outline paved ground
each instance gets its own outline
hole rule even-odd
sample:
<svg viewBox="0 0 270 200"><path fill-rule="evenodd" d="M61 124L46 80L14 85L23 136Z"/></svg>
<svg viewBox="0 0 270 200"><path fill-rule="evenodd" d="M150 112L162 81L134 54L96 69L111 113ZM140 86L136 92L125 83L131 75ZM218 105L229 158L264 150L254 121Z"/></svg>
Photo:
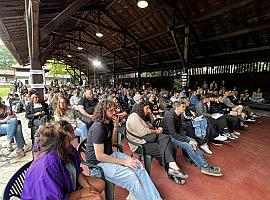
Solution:
<svg viewBox="0 0 270 200"><path fill-rule="evenodd" d="M14 151L10 153L6 151L5 147L6 141L7 141L6 136L2 136L1 138L0 136L0 199L2 199L2 195L5 187L7 183L10 178L22 165L31 160L32 160L32 155L31 150L27 152L25 157L21 158L20 159L16 158L16 152ZM21 114L17 114L18 118L22 121L22 125L23 133L27 146L25 147L29 150L31 146L30 131L31 130L27 127L28 121L25 117L25 113L19 113Z"/></svg>

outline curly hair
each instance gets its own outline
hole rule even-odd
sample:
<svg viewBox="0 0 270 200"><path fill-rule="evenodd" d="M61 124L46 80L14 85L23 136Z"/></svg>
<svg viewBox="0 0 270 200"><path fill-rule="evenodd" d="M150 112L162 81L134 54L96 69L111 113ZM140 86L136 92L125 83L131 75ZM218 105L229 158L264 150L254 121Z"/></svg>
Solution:
<svg viewBox="0 0 270 200"><path fill-rule="evenodd" d="M66 139L71 139L72 137L70 133L72 127L70 123L66 121L62 121L52 122L48 122L45 124L39 127L37 135L39 135L39 142L41 146L41 152L39 153L48 153L52 151L56 152L60 160L61 160L66 164L71 162L70 158L71 158L72 154L67 149L65 146L66 145L65 143Z"/></svg>
<svg viewBox="0 0 270 200"><path fill-rule="evenodd" d="M105 120L106 112L110 107L115 106L115 103L112 101L106 99L101 101L96 105L92 118L93 120L99 122L104 122Z"/></svg>
<svg viewBox="0 0 270 200"><path fill-rule="evenodd" d="M68 101L66 97L65 99L65 97L61 95L61 96L58 97L56 109L56 114L61 117L65 116L64 115L64 113L60 106L60 100L63 99L64 99L68 107L69 105L69 101Z"/></svg>
<svg viewBox="0 0 270 200"><path fill-rule="evenodd" d="M145 116L144 109L145 106L150 106L148 102L143 101L138 104L135 104L133 111L133 113L136 113L139 117L145 121L151 121L149 117L150 116Z"/></svg>

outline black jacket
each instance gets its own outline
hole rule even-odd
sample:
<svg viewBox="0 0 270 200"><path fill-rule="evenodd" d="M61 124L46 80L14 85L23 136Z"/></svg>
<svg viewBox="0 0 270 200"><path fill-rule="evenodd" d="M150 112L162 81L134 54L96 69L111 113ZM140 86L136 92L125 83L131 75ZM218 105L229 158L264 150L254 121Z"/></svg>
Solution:
<svg viewBox="0 0 270 200"><path fill-rule="evenodd" d="M170 135L177 140L184 142L189 142L188 138L186 136L186 131L182 123L181 116L182 115L177 116L173 109L171 109L165 111L164 117L162 120L161 125L163 128L164 133Z"/></svg>

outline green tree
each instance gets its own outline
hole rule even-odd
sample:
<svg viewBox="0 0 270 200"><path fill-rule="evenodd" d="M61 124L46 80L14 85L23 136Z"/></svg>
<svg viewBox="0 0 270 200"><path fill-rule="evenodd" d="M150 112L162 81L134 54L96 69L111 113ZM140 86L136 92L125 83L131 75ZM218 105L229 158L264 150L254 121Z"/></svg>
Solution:
<svg viewBox="0 0 270 200"><path fill-rule="evenodd" d="M49 62L50 69L49 74L54 75L62 75L69 74L67 70L66 69L71 67L69 66L65 66L67 65L63 63L58 61L53 61L49 60L48 62Z"/></svg>
<svg viewBox="0 0 270 200"><path fill-rule="evenodd" d="M9 51L4 45L0 45L0 69L11 69L10 66L17 63L17 62L10 52Z"/></svg>

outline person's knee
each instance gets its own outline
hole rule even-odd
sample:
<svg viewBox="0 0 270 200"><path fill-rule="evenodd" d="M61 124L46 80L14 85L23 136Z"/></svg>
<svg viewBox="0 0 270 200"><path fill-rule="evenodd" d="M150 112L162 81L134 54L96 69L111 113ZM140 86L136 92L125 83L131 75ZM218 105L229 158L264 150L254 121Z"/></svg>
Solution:
<svg viewBox="0 0 270 200"><path fill-rule="evenodd" d="M9 124L11 124L13 126L18 124L18 120L15 118L13 118L9 120L8 123Z"/></svg>
<svg viewBox="0 0 270 200"><path fill-rule="evenodd" d="M102 193L105 189L105 185L106 185L104 180L98 178L94 178L93 182L91 182L91 185L100 193Z"/></svg>

